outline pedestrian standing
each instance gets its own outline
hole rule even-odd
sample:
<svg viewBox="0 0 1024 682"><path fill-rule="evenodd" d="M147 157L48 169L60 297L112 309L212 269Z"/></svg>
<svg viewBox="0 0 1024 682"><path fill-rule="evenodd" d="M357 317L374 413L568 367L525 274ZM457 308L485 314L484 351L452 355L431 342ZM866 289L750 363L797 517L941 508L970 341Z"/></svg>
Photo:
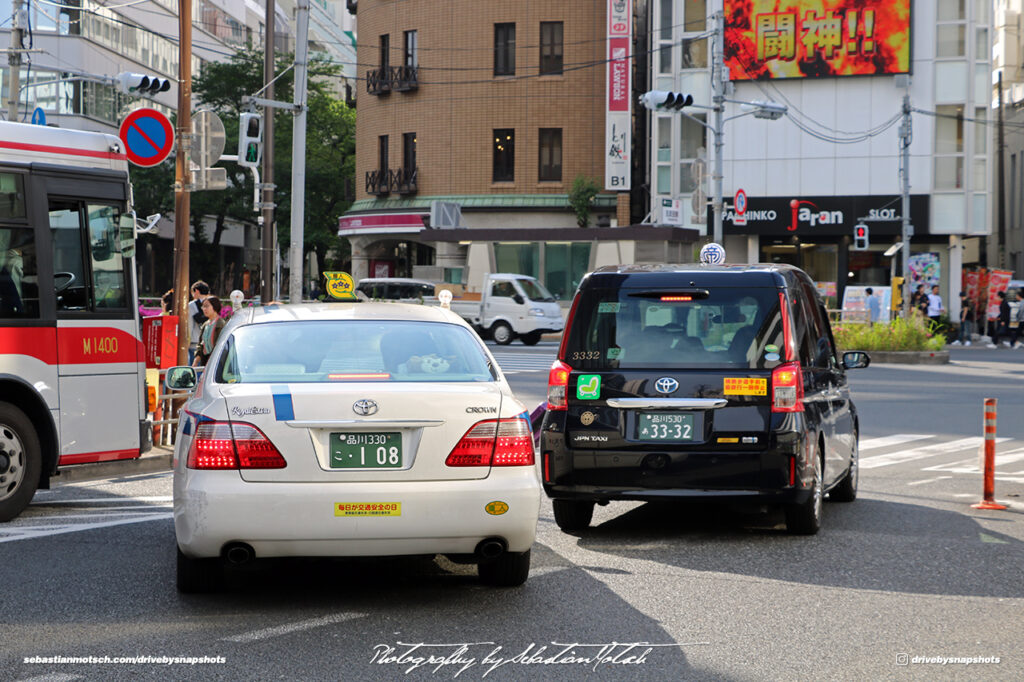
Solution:
<svg viewBox="0 0 1024 682"><path fill-rule="evenodd" d="M939 319L941 315L945 310L939 291L939 285L933 285L931 293L927 295L927 307L926 314L935 324L939 324Z"/></svg>
<svg viewBox="0 0 1024 682"><path fill-rule="evenodd" d="M988 348L995 348L1002 338L1004 347L1010 347L1010 328L1011 308L1005 291L1001 291L997 294L1000 300L999 307L999 315L995 334L993 338L993 343L988 344Z"/></svg>
<svg viewBox="0 0 1024 682"><path fill-rule="evenodd" d="M173 288L164 293L161 299L161 315L174 315L173 308L174 303L173 292Z"/></svg>
<svg viewBox="0 0 1024 682"><path fill-rule="evenodd" d="M207 296L202 303L202 311L206 319L201 328L198 345L192 365L196 367L205 367L215 345L220 332L226 324L224 319L220 315L222 304L217 296Z"/></svg>
<svg viewBox="0 0 1024 682"><path fill-rule="evenodd" d="M210 288L203 280L197 280L190 288L192 299L187 306L187 313L189 318L188 355L189 365L193 364L200 337L200 327L207 320L201 308L202 303L210 294Z"/></svg>
<svg viewBox="0 0 1024 682"><path fill-rule="evenodd" d="M973 327L974 316L973 303L969 300L964 292L960 292L960 309L958 339L953 341L951 345L957 345L970 346Z"/></svg>
<svg viewBox="0 0 1024 682"><path fill-rule="evenodd" d="M866 287L866 295L867 293L866 302L869 315L869 324L872 325L880 320L880 307L881 303L879 297L874 295L872 287Z"/></svg>
<svg viewBox="0 0 1024 682"><path fill-rule="evenodd" d="M923 316L927 311L927 296L924 290L924 284L918 284L911 296L910 306L912 312L915 310L920 311Z"/></svg>

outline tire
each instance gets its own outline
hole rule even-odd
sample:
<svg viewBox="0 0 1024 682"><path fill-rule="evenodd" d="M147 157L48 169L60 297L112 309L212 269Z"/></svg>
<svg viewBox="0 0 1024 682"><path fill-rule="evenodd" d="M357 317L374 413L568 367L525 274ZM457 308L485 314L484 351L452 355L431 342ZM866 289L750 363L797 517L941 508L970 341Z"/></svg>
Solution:
<svg viewBox="0 0 1024 682"><path fill-rule="evenodd" d="M524 584L528 578L531 558L531 550L521 553L507 552L492 560L478 564L478 573L480 581L485 585L499 587L515 587Z"/></svg>
<svg viewBox="0 0 1024 682"><path fill-rule="evenodd" d="M799 504L788 504L785 508L785 518L788 533L796 535L813 535L819 532L822 512L823 492L823 465L819 446L816 450L814 456L814 479L811 497L806 502Z"/></svg>
<svg viewBox="0 0 1024 682"><path fill-rule="evenodd" d="M18 516L31 502L39 483L42 464L41 447L35 427L24 412L10 403L0 402L0 522L10 521Z"/></svg>
<svg viewBox="0 0 1024 682"><path fill-rule="evenodd" d="M852 502L856 499L859 479L859 436L855 431L854 436L854 448L851 459L850 465L845 475L837 485L829 494L829 499L833 501L845 503Z"/></svg>
<svg viewBox="0 0 1024 682"><path fill-rule="evenodd" d="M522 341L524 345L532 346L537 344L541 339L542 334L538 331L534 331L520 336L520 340Z"/></svg>
<svg viewBox="0 0 1024 682"><path fill-rule="evenodd" d="M195 593L205 593L217 591L223 586L223 566L219 557L211 558L193 558L185 556L177 547L177 588L179 592L188 594Z"/></svg>
<svg viewBox="0 0 1024 682"><path fill-rule="evenodd" d="M591 523L595 502L560 499L555 499L552 501L556 523L562 531L569 532L586 529Z"/></svg>
<svg viewBox="0 0 1024 682"><path fill-rule="evenodd" d="M504 322L498 322L491 327L491 335L496 344L501 345L508 345L512 342L514 335L510 326Z"/></svg>

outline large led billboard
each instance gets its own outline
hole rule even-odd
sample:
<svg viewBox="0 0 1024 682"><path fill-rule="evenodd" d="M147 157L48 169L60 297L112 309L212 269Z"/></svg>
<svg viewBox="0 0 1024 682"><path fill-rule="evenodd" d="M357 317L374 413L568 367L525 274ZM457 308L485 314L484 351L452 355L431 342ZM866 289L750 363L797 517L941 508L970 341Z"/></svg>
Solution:
<svg viewBox="0 0 1024 682"><path fill-rule="evenodd" d="M725 58L732 80L774 79L910 73L910 0L725 0Z"/></svg>

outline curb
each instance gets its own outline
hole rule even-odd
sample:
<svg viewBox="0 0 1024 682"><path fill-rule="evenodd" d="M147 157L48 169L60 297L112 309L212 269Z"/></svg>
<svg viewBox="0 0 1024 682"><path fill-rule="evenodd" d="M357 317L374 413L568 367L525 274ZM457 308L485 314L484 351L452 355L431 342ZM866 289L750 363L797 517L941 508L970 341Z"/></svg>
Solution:
<svg viewBox="0 0 1024 682"><path fill-rule="evenodd" d="M866 351L873 363L932 365L948 364L950 360L950 353L947 349L940 351Z"/></svg>
<svg viewBox="0 0 1024 682"><path fill-rule="evenodd" d="M152 450L139 458L87 464L79 464L60 467L58 475L51 478L51 485L55 486L70 483L100 479L170 471L173 454L172 449L155 446Z"/></svg>

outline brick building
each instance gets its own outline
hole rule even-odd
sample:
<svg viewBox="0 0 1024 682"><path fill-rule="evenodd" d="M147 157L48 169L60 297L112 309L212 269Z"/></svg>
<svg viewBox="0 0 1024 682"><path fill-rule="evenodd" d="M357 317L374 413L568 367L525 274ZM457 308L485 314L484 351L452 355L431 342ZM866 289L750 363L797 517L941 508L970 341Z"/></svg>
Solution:
<svg viewBox="0 0 1024 682"><path fill-rule="evenodd" d="M512 271L538 276L558 295L570 297L578 279L610 245L609 260L633 260L635 243L619 244L627 235L601 228L631 224L629 193L600 192L592 204L591 231L578 228L567 198L575 177L584 176L605 187L608 0L570 0L514 3L497 0L359 0L359 113L357 119L356 202L338 225L353 247L353 276L416 276L472 285L487 272ZM462 229L447 230L436 224L426 228L434 202L459 203ZM673 241L658 233L659 257L671 243L676 252L688 231L677 230Z"/></svg>

